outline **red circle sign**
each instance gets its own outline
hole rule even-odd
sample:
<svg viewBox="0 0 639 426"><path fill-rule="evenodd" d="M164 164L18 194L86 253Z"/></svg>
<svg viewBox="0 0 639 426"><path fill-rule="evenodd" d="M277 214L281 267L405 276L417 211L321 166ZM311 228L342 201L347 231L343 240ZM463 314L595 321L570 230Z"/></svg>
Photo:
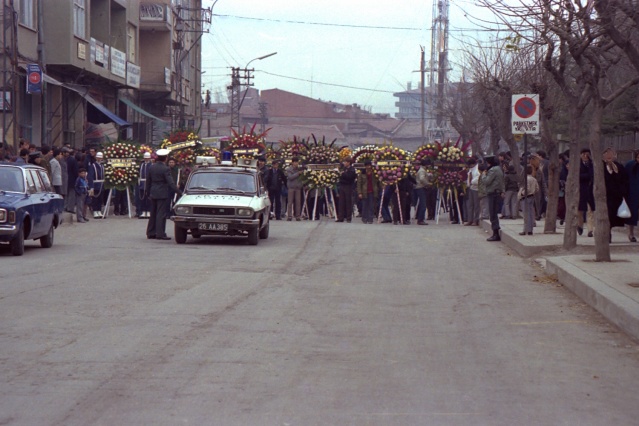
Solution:
<svg viewBox="0 0 639 426"><path fill-rule="evenodd" d="M535 114L537 107L535 100L529 97L522 97L516 101L514 107L514 111L517 116L523 119L526 119L531 117Z"/></svg>
<svg viewBox="0 0 639 426"><path fill-rule="evenodd" d="M31 72L28 77L30 83L35 84L36 84L40 83L41 79L41 77L39 73L35 72Z"/></svg>

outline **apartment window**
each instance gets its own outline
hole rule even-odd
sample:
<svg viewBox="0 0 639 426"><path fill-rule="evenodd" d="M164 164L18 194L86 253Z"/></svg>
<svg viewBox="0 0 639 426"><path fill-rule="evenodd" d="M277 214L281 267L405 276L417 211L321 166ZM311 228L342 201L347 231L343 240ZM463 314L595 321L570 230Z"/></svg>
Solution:
<svg viewBox="0 0 639 426"><path fill-rule="evenodd" d="M128 46L127 47L128 61L136 64L136 27L130 24L127 27L127 42Z"/></svg>
<svg viewBox="0 0 639 426"><path fill-rule="evenodd" d="M31 28L35 28L35 0L20 0L20 7L19 18L20 24Z"/></svg>
<svg viewBox="0 0 639 426"><path fill-rule="evenodd" d="M73 18L74 20L74 35L82 39L86 39L86 0L74 0Z"/></svg>

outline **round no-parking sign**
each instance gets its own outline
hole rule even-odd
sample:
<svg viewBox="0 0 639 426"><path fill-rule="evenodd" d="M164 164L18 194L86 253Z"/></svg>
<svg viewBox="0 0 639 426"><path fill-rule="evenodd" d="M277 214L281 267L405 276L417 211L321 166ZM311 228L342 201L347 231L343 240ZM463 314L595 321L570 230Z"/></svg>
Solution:
<svg viewBox="0 0 639 426"><path fill-rule="evenodd" d="M539 94L520 94L512 96L512 134L539 134L539 109L538 104Z"/></svg>

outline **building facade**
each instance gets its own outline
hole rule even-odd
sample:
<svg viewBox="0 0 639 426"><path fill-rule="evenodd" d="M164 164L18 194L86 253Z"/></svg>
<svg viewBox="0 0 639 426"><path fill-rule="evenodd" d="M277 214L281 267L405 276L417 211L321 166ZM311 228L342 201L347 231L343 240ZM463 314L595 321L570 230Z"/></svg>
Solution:
<svg viewBox="0 0 639 426"><path fill-rule="evenodd" d="M126 138L149 144L160 142L163 132L175 127L196 127L201 113L201 35L210 19L210 10L202 9L200 0L156 0L152 2L137 0L3 0L2 19L5 25L1 36L4 48L0 57L1 81L4 102L0 110L3 138L8 145L16 147L20 137L39 145L60 146L66 142L77 148L92 143L102 143L115 138ZM33 68L39 68L41 81L36 85L30 84L39 79Z"/></svg>

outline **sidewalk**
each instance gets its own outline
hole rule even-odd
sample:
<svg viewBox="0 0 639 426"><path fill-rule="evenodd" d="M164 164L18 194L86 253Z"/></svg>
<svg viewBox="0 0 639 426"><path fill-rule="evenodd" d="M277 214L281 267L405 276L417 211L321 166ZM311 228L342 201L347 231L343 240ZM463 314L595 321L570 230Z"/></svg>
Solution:
<svg viewBox="0 0 639 426"><path fill-rule="evenodd" d="M523 219L518 220L500 220L502 242L523 257L541 257L549 274L556 275L559 282L577 295L625 332L635 339L639 340L639 243L630 243L627 237L627 229L613 228L611 248L612 262L595 262L594 239L586 236L587 232L577 238L578 247L567 255L563 249L563 226L558 226L556 234L543 234L543 221L538 222L533 236L520 236L519 232L523 231ZM490 223L484 220L481 228L490 232Z"/></svg>

